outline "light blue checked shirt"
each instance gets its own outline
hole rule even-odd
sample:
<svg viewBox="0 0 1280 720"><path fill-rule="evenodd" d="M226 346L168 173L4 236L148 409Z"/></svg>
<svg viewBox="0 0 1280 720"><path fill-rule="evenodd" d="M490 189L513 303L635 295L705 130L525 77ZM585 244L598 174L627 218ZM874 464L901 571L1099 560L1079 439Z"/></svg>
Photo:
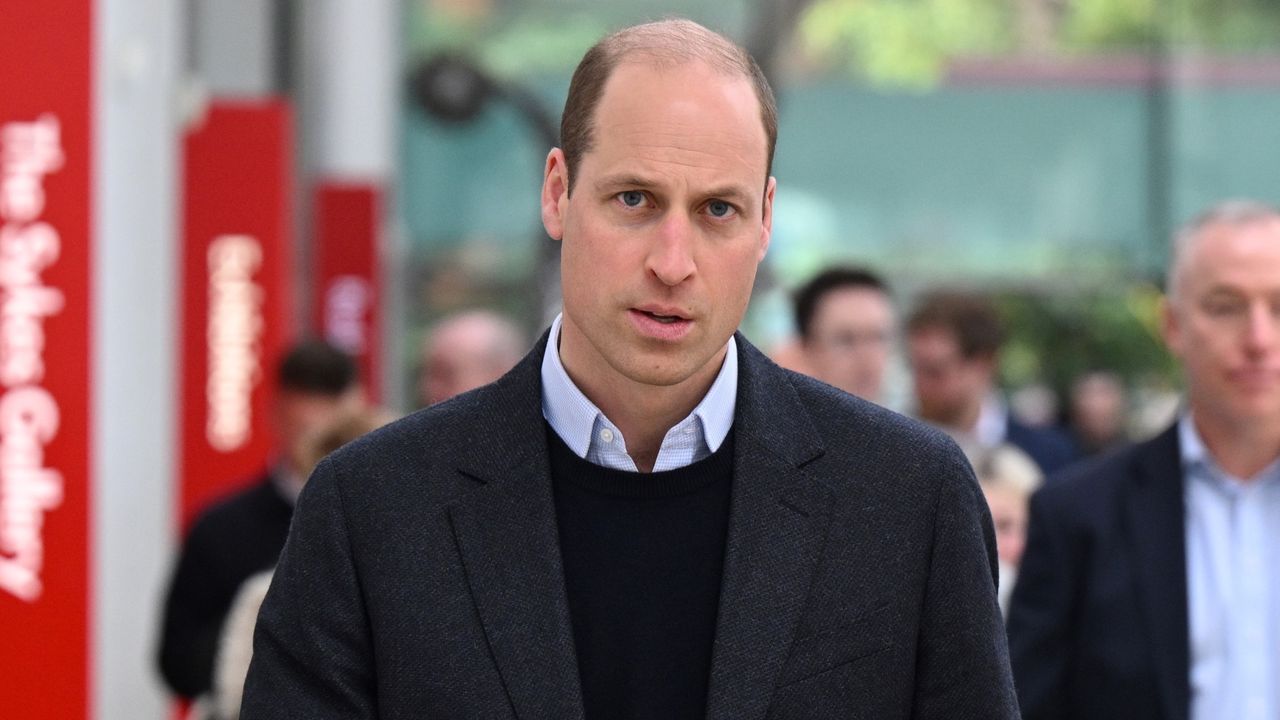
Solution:
<svg viewBox="0 0 1280 720"><path fill-rule="evenodd" d="M552 325L541 368L543 416L557 434L575 454L592 463L617 470L637 472L637 467L627 451L625 439L619 430L581 391L568 376L559 357L558 348L562 316L557 315ZM684 467L708 456L719 448L731 428L736 404L738 365L735 339L730 336L727 352L718 375L702 400L685 419L671 428L664 437L652 471L656 472Z"/></svg>
<svg viewBox="0 0 1280 720"><path fill-rule="evenodd" d="M1189 623L1191 659L1191 720L1275 720L1280 717L1280 462L1273 463L1246 483L1228 474L1212 458L1196 429L1189 413L1181 418L1178 429L1184 478Z"/></svg>

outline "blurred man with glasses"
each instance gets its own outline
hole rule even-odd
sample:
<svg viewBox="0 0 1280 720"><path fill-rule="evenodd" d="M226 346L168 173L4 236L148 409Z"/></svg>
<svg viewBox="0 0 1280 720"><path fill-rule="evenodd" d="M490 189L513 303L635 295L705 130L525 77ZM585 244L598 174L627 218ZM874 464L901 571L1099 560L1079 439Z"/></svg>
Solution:
<svg viewBox="0 0 1280 720"><path fill-rule="evenodd" d="M814 277L795 294L795 315L806 367L814 377L840 389L868 400L883 404L885 374L890 361L896 324L896 312L886 284L880 277L866 269L850 267L829 268Z"/></svg>

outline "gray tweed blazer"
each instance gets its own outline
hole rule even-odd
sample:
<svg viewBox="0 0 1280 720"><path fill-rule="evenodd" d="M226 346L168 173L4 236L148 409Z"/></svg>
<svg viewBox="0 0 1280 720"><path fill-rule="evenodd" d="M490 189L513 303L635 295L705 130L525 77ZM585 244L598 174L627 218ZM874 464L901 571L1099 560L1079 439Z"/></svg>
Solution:
<svg viewBox="0 0 1280 720"><path fill-rule="evenodd" d="M343 448L321 463L302 494L278 569L259 617L242 718L460 719L464 718L583 719L581 693L561 565L540 396L540 366L546 335L516 368L494 384L416 413ZM734 485L706 714L712 720L892 718L1011 719L1019 716L996 594L996 555L991 519L969 467L953 442L921 424L776 366L739 335L740 373L735 422Z"/></svg>

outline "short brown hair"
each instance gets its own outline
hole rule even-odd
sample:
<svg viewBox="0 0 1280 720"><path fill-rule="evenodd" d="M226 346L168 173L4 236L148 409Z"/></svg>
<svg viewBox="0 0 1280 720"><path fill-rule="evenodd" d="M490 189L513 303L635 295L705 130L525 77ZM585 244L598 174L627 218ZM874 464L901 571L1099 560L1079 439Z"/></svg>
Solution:
<svg viewBox="0 0 1280 720"><path fill-rule="evenodd" d="M821 272L811 279L794 294L794 314L797 330L803 340L809 340L813 329L813 322L819 304L824 297L833 292L846 289L865 289L880 293L887 298L891 295L887 285L882 278L867 268L859 267L832 267Z"/></svg>
<svg viewBox="0 0 1280 720"><path fill-rule="evenodd" d="M592 148L595 110L603 94L604 86L615 68L627 57L640 54L648 61L660 66L669 66L700 59L725 74L739 74L751 80L761 107L761 116L767 139L767 163L766 180L770 176L778 126L776 103L773 93L762 71L746 50L722 35L689 20L674 18L625 28L604 37L586 52L573 74L561 121L560 141L568 173L568 192L572 191L579 160Z"/></svg>
<svg viewBox="0 0 1280 720"><path fill-rule="evenodd" d="M970 292L945 290L928 293L921 299L908 319L907 325L909 333L935 328L950 332L955 338L962 356L967 359L997 354L1004 340L1004 328L998 309L988 296Z"/></svg>

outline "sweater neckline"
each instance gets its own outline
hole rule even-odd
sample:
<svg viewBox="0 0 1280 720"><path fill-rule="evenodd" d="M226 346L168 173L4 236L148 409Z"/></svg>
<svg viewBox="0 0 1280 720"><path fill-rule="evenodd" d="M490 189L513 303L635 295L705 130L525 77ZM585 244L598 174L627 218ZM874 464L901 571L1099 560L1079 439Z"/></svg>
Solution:
<svg viewBox="0 0 1280 720"><path fill-rule="evenodd" d="M717 481L729 478L732 474L734 434L732 427L718 449L710 455L689 465L668 470L646 473L626 471L594 464L576 455L548 423L545 422L553 479L562 479L593 493L617 497L636 498L662 498L691 494Z"/></svg>

